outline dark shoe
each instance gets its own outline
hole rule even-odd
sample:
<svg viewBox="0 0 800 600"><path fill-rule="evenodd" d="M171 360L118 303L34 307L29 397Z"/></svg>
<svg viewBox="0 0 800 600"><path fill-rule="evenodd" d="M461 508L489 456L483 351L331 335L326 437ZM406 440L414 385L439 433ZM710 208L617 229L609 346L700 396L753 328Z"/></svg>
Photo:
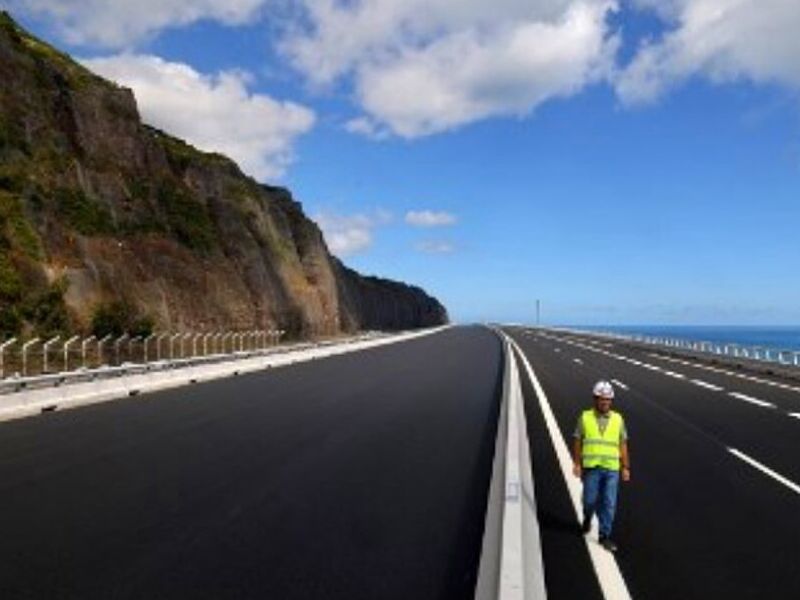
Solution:
<svg viewBox="0 0 800 600"><path fill-rule="evenodd" d="M613 553L617 551L617 545L608 537L604 536L600 536L599 541L600 545L609 552Z"/></svg>
<svg viewBox="0 0 800 600"><path fill-rule="evenodd" d="M581 531L584 535L589 533L591 529L591 520L592 520L591 516L587 516L589 517L584 517L584 519L581 526Z"/></svg>

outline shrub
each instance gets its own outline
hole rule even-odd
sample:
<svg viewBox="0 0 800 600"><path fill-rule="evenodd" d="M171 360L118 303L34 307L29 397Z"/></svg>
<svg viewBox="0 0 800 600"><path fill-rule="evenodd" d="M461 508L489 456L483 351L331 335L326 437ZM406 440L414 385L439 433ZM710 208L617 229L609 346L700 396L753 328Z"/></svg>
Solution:
<svg viewBox="0 0 800 600"><path fill-rule="evenodd" d="M49 286L45 291L36 293L25 299L21 306L21 317L33 324L35 333L42 337L50 337L60 334L66 334L69 330L69 319L67 309L63 298L67 284L63 279Z"/></svg>
<svg viewBox="0 0 800 600"><path fill-rule="evenodd" d="M58 213L63 217L70 226L80 233L88 236L112 234L116 231L110 211L98 202L87 197L82 191L66 188L60 188L55 192Z"/></svg>
<svg viewBox="0 0 800 600"><path fill-rule="evenodd" d="M193 250L201 252L209 252L215 247L216 241L215 228L205 205L195 199L190 193L171 182L163 182L159 188L158 193L158 200L166 215L170 228L179 242Z"/></svg>
<svg viewBox="0 0 800 600"><path fill-rule="evenodd" d="M127 302L116 301L99 305L95 308L92 320L92 332L96 337L101 338L110 335L118 337L126 333L134 337L138 336L145 337L151 334L154 329L154 320L149 316L136 315L135 310Z"/></svg>

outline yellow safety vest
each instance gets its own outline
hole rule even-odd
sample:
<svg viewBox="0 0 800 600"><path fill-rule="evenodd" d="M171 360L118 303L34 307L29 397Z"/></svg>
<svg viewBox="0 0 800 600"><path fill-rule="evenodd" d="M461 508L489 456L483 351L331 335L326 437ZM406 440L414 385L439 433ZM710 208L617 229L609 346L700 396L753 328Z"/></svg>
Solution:
<svg viewBox="0 0 800 600"><path fill-rule="evenodd" d="M584 468L594 468L598 467L616 471L620 470L620 441L623 425L623 417L618 413L611 410L608 423L603 433L601 434L594 409L589 409L582 413L583 436L582 445L582 463Z"/></svg>

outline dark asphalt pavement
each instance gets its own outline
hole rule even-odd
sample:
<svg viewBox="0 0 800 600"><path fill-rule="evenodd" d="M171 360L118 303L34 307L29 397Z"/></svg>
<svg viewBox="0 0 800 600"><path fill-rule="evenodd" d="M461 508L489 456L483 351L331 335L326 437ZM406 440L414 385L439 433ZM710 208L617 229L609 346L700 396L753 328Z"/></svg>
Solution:
<svg viewBox="0 0 800 600"><path fill-rule="evenodd" d="M0 424L0 598L161 599L171 598L378 599L470 598L473 593L482 538L502 375L502 348L495 334L482 328L457 328L413 341L239 377Z"/></svg>
<svg viewBox="0 0 800 600"><path fill-rule="evenodd" d="M549 333L547 338L519 328L508 329L529 359L549 399L562 434L569 442L580 410L591 405L591 385L600 378L619 380L629 389L617 388L616 408L625 415L631 439L632 481L622 487L615 534L620 545L617 561L633 598L658 600L800 598L800 572L798 566L800 535L800 495L731 454L727 448L734 447L796 483L800 481L800 421L786 412L797 408L800 393L657 359L644 352L592 344L594 351L564 342L564 338L586 344L586 338ZM528 417L549 599L596 597L590 587L593 579L586 577L587 550L574 542L577 523L541 417L538 398L522 376ZM744 393L776 404L774 409L754 405L729 396L729 392ZM654 371L605 355L599 349L662 367L662 371ZM725 389L714 391L690 382L693 377ZM664 374L663 369L687 376L681 380Z"/></svg>

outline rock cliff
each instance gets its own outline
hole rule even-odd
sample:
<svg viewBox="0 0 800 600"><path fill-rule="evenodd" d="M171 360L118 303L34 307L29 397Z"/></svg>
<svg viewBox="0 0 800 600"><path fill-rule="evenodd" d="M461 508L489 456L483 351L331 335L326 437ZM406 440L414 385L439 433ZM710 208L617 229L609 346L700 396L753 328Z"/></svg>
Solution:
<svg viewBox="0 0 800 600"><path fill-rule="evenodd" d="M232 161L221 155L201 152L180 140L142 123L131 91L104 80L20 28L6 13L0 13L0 310L0 334L87 331L109 323L130 330L212 330L280 327L296 336L363 329L401 329L440 324L448 320L444 307L417 287L356 274L330 255L318 227L304 215L301 205L285 189L263 185L243 175Z"/></svg>

